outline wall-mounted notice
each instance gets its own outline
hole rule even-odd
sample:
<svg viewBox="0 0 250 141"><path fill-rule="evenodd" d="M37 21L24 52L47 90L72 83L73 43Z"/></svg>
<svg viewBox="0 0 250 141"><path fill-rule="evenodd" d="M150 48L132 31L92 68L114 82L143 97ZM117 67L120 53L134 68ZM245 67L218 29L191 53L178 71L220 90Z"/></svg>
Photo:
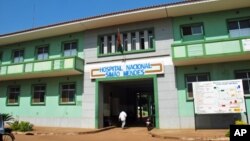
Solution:
<svg viewBox="0 0 250 141"><path fill-rule="evenodd" d="M242 42L243 50L246 51L250 51L250 39L243 39Z"/></svg>
<svg viewBox="0 0 250 141"><path fill-rule="evenodd" d="M196 114L203 114L234 113L241 113L246 111L245 105L244 94L242 83L242 80L226 80L224 81L216 81L196 82L192 83L193 87L195 111Z"/></svg>

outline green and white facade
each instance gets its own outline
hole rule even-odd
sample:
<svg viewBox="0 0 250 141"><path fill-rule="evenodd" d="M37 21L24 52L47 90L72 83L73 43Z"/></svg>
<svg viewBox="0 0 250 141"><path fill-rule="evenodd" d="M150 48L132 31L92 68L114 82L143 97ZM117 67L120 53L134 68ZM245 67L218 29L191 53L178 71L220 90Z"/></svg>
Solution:
<svg viewBox="0 0 250 141"><path fill-rule="evenodd" d="M234 123L237 118L247 122L249 121L249 113L250 75L250 52L249 48L250 28L250 7L246 8L241 8L230 10L212 12L201 14L197 14L177 17L173 19L174 42L172 45L172 53L173 61L175 65L179 107L179 111L181 124L180 125L185 128L224 128L230 124ZM246 108L247 112L240 114L215 114L195 115L194 110L193 92L192 87L192 82L226 80L233 80L235 79L242 79L245 97Z"/></svg>
<svg viewBox="0 0 250 141"><path fill-rule="evenodd" d="M4 35L0 35L0 113L10 113L18 120L28 121L38 126L101 128L116 123L117 117L120 110L126 110L129 116L128 121L131 126L143 122L143 118L148 115L153 115L156 128L225 128L230 123L237 118L248 121L249 115L250 102L248 98L250 82L250 0L240 0L236 2L232 0L197 0L150 7L72 21ZM238 114L195 115L191 88L190 84L194 78L198 81L231 80L242 76L244 87L247 113ZM117 34L118 28L123 51L120 53L117 43ZM237 28L241 23L245 24L243 28ZM248 20L248 24L243 23Z"/></svg>

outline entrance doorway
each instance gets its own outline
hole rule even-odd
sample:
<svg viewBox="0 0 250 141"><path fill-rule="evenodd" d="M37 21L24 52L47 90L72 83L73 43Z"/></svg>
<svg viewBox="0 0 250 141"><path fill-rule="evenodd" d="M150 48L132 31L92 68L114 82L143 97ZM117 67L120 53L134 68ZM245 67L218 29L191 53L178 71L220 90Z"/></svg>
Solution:
<svg viewBox="0 0 250 141"><path fill-rule="evenodd" d="M120 111L124 110L127 114L126 125L130 127L141 126L145 126L145 122L148 117L151 117L155 122L155 109L154 80L151 78L146 78L144 79L120 80L103 81L99 83L98 87L99 91L99 98L98 96L99 104L99 127L105 127L114 125L119 126L119 122L118 118Z"/></svg>

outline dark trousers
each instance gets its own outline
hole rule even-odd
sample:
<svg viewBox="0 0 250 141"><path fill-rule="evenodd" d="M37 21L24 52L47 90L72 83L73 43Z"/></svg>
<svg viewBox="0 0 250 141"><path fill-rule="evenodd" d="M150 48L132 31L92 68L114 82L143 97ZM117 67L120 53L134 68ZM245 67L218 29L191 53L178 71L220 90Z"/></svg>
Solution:
<svg viewBox="0 0 250 141"><path fill-rule="evenodd" d="M0 134L0 141L3 141L3 136L4 135Z"/></svg>

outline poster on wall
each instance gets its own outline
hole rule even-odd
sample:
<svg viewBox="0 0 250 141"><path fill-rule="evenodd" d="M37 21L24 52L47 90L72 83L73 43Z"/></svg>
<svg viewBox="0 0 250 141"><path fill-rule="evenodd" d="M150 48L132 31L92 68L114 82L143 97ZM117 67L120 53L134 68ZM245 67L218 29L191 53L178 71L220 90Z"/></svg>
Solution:
<svg viewBox="0 0 250 141"><path fill-rule="evenodd" d="M242 42L243 50L246 51L250 51L250 39L243 39Z"/></svg>
<svg viewBox="0 0 250 141"><path fill-rule="evenodd" d="M195 109L195 113L198 114L208 114L239 113L246 112L244 96L244 92L241 78L240 80L234 80L216 81L196 82L192 83L193 87L194 103Z"/></svg>

